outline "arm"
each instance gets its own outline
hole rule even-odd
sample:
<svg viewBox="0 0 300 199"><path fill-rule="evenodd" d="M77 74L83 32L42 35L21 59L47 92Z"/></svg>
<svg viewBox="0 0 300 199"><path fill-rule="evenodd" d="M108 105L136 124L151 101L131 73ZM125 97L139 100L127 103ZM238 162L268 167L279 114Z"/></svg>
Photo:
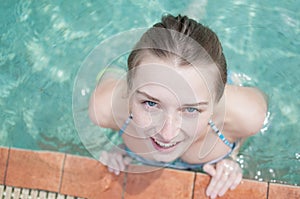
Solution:
<svg viewBox="0 0 300 199"><path fill-rule="evenodd" d="M227 99L229 108L227 108L229 117L232 122L230 124L230 129L233 134L232 137L236 138L234 139L246 138L255 134L258 133L263 126L267 113L267 97L259 89L251 87L228 86L227 96L226 99Z"/></svg>
<svg viewBox="0 0 300 199"><path fill-rule="evenodd" d="M209 186L207 187L206 194L212 198L216 198L218 196L223 196L228 189L232 190L236 188L242 179L242 170L236 160L237 155L239 151L240 147L246 138L257 133L262 128L265 118L267 110L267 102L266 98L262 92L255 88L243 87L230 86L226 92L227 110L230 123L229 132L232 132L231 137L239 140L238 146L234 150L229 158L222 160L214 165L204 165L203 170L212 176Z"/></svg>
<svg viewBox="0 0 300 199"><path fill-rule="evenodd" d="M109 128L117 130L119 129L118 120L119 120L124 123L123 114L125 118L127 117L126 110L127 112L126 105L127 100L128 99L124 98L123 91L126 91L126 83L124 79L122 79L124 72L119 70L113 69L115 70L110 70L103 75L97 86L91 96L89 106L89 116L93 123L104 128ZM107 166L109 171L119 175L120 171L124 171L126 166L131 162L131 158L126 155L125 148L125 144L120 144L122 145L112 147L109 151L102 151L99 159L103 164ZM113 111L113 105L118 111L115 115Z"/></svg>
<svg viewBox="0 0 300 199"><path fill-rule="evenodd" d="M91 96L89 106L89 116L92 122L101 127L106 128L110 128L118 131L120 125L118 124L123 122L128 114L127 98L125 98L123 93L126 89L126 80L122 79L123 73L112 71L114 72L109 71L109 72L104 74ZM113 111L113 106L119 112L115 113Z"/></svg>

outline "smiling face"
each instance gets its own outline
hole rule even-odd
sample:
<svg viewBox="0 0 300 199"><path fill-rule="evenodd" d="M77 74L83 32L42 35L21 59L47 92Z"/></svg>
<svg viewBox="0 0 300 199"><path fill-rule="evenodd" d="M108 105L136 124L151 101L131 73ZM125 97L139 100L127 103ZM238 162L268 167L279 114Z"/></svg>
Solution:
<svg viewBox="0 0 300 199"><path fill-rule="evenodd" d="M198 70L192 66L177 66L172 60L163 60L150 55L145 58L135 70L130 91L130 109L133 115L133 118L131 131L136 131L129 136L142 142L143 149L134 149L134 151L142 151L147 153L147 158L159 161L169 162L181 156L191 144L204 136L207 131L208 125L208 121L212 113L214 101L210 91L209 86L204 79Z"/></svg>

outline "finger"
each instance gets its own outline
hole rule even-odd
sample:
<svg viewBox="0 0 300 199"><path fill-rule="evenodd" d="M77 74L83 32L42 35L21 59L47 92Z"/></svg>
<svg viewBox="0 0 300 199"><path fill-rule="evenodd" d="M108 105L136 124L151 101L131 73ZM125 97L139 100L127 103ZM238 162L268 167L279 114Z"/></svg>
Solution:
<svg viewBox="0 0 300 199"><path fill-rule="evenodd" d="M108 171L115 174L115 175L119 175L119 171L110 167L108 167Z"/></svg>
<svg viewBox="0 0 300 199"><path fill-rule="evenodd" d="M216 171L213 165L209 164L205 164L203 167L203 171L207 173L211 176L214 176L216 173Z"/></svg>
<svg viewBox="0 0 300 199"><path fill-rule="evenodd" d="M122 155L118 154L117 156L116 154L116 161L118 165L118 167L120 171L124 171L125 167L125 165L124 160Z"/></svg>
<svg viewBox="0 0 300 199"><path fill-rule="evenodd" d="M228 189L232 189L236 188L236 187L240 182L242 178L242 171L238 164L235 162L230 162L225 170L224 174L226 174L226 172L230 173L226 182L221 188L218 194L220 197L224 195Z"/></svg>
<svg viewBox="0 0 300 199"><path fill-rule="evenodd" d="M221 189L218 195L221 196L223 196L228 189L232 190L236 188L239 183L241 182L242 178L242 171L237 163L234 163L234 165L232 167L231 173L226 183Z"/></svg>
<svg viewBox="0 0 300 199"><path fill-rule="evenodd" d="M120 170L114 170L114 174L117 175L121 174L120 173Z"/></svg>
<svg viewBox="0 0 300 199"><path fill-rule="evenodd" d="M210 196L213 198L215 198L218 194L219 193L221 188L223 187L226 182L228 178L228 174L224 175L224 173L223 173L225 169L224 161L223 161L216 164L216 173L211 180L209 187L211 189Z"/></svg>
<svg viewBox="0 0 300 199"><path fill-rule="evenodd" d="M100 156L99 160L102 164L107 165L108 155L109 154L105 151L103 151Z"/></svg>
<svg viewBox="0 0 300 199"><path fill-rule="evenodd" d="M242 179L242 172L241 172L237 174L237 177L233 183L230 187L230 190L233 190L241 183Z"/></svg>
<svg viewBox="0 0 300 199"><path fill-rule="evenodd" d="M124 163L125 165L129 165L132 161L132 158L131 158L127 156L125 157L124 158Z"/></svg>
<svg viewBox="0 0 300 199"><path fill-rule="evenodd" d="M233 172L231 172L227 178L228 178L223 185L222 187L221 185L219 192L218 191L218 196L221 196L219 197L223 196L234 182L235 181L237 176L234 170ZM224 173L224 176L226 176L226 173Z"/></svg>
<svg viewBox="0 0 300 199"><path fill-rule="evenodd" d="M213 165L209 164L205 164L207 165L204 165L203 170L207 173L212 176L212 177L208 186L206 190L206 194L207 196L211 196L212 193L215 185L215 181L213 180L216 173L216 170Z"/></svg>
<svg viewBox="0 0 300 199"><path fill-rule="evenodd" d="M216 189L217 194L220 196L224 195L225 193L233 183L235 180L237 176L238 170L239 169L238 165L234 162L230 160L226 160L226 158L220 165L223 169L219 183Z"/></svg>
<svg viewBox="0 0 300 199"><path fill-rule="evenodd" d="M229 187L230 186L226 185L227 181L226 179L228 178L227 175L222 175L221 178L221 180L216 180L216 182L213 188L212 192L210 196L213 198L217 197L219 195L220 197L221 193L223 196L224 194L228 189ZM225 191L224 193L220 192L222 191L223 188Z"/></svg>
<svg viewBox="0 0 300 199"><path fill-rule="evenodd" d="M114 156L112 156L109 160L108 165L107 166L114 170L119 170L119 168L116 157Z"/></svg>
<svg viewBox="0 0 300 199"><path fill-rule="evenodd" d="M110 167L108 167L108 171L112 173L115 172L113 171L115 170Z"/></svg>
<svg viewBox="0 0 300 199"><path fill-rule="evenodd" d="M125 169L125 158L120 154L114 154L114 158L113 156L115 166L114 171L115 174L118 175L120 174L120 171L124 171Z"/></svg>

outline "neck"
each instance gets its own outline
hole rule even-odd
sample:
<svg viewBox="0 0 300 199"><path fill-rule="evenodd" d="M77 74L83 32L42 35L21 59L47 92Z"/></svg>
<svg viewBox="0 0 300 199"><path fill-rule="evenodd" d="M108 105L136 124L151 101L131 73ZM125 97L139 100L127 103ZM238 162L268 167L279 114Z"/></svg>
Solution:
<svg viewBox="0 0 300 199"><path fill-rule="evenodd" d="M224 93L218 102L216 102L213 108L213 114L211 119L219 128L223 126L226 118L226 96L225 91Z"/></svg>

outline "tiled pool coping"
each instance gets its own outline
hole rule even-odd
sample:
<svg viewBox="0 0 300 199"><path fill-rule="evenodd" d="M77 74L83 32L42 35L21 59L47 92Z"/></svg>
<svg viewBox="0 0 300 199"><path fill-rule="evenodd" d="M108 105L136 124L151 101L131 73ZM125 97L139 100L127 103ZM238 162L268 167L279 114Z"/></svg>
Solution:
<svg viewBox="0 0 300 199"><path fill-rule="evenodd" d="M186 199L207 198L205 195L205 189L209 181L209 176L199 173L169 169L161 169L148 173L135 174L131 173L122 173L118 176L112 174L107 171L106 167L94 159L61 153L40 151L33 151L10 148L0 148L0 184L10 186L24 188L41 190L79 197L100 199L104 198L123 198L127 199L166 198ZM222 198L240 198L263 199L272 198L285 199L300 198L300 187L296 186L291 186L243 179L242 184L235 190L227 192Z"/></svg>

